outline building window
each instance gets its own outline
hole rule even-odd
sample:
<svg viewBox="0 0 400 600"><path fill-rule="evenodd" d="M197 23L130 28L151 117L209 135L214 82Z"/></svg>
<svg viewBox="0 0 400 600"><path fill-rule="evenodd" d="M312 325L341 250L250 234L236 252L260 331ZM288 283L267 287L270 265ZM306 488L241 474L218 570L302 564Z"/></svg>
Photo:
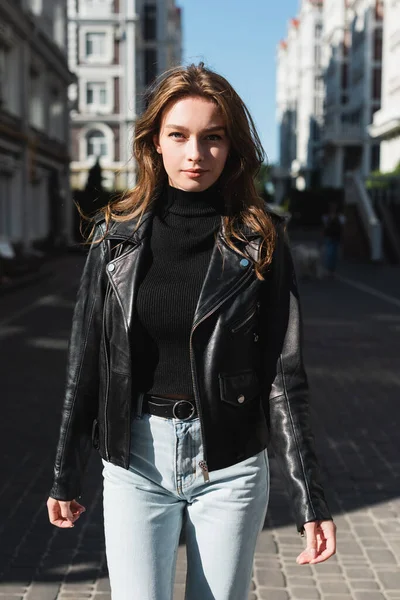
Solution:
<svg viewBox="0 0 400 600"><path fill-rule="evenodd" d="M149 4L144 6L144 16L143 25L144 29L143 34L145 41L152 41L156 40L157 36L157 9L155 4Z"/></svg>
<svg viewBox="0 0 400 600"><path fill-rule="evenodd" d="M0 236L10 237L12 233L12 205L11 201L12 197L12 178L8 171L2 172L0 167ZM0 155L0 162L3 157L3 155Z"/></svg>
<svg viewBox="0 0 400 600"><path fill-rule="evenodd" d="M374 39L374 60L376 61L380 61L382 60L383 40L383 32L381 28L379 28L375 30Z"/></svg>
<svg viewBox="0 0 400 600"><path fill-rule="evenodd" d="M324 79L322 75L317 75L314 80L314 88L316 93L319 93L317 94L323 93L324 89Z"/></svg>
<svg viewBox="0 0 400 600"><path fill-rule="evenodd" d="M351 47L352 37L351 31L347 28L344 33L343 46L343 57L344 57L348 56L350 47Z"/></svg>
<svg viewBox="0 0 400 600"><path fill-rule="evenodd" d="M65 22L65 9L64 2L54 2L54 7L53 36L55 41L60 48L64 49L66 44L66 40L65 35L66 31Z"/></svg>
<svg viewBox="0 0 400 600"><path fill-rule="evenodd" d="M376 20L381 21L383 20L384 14L384 9L383 0L376 0L375 16Z"/></svg>
<svg viewBox="0 0 400 600"><path fill-rule="evenodd" d="M59 89L53 88L50 92L49 122L49 130L50 136L56 138L60 140L64 140L64 104L62 96Z"/></svg>
<svg viewBox="0 0 400 600"><path fill-rule="evenodd" d="M86 137L87 141L87 157L94 157L107 156L108 152L106 139L104 133L98 130L92 130L88 132Z"/></svg>
<svg viewBox="0 0 400 600"><path fill-rule="evenodd" d="M86 104L89 106L104 106L108 103L107 94L107 88L105 82L88 82L86 88Z"/></svg>
<svg viewBox="0 0 400 600"><path fill-rule="evenodd" d="M30 70L30 86L29 99L29 123L38 129L43 129L45 125L44 98L42 79L36 71Z"/></svg>
<svg viewBox="0 0 400 600"><path fill-rule="evenodd" d="M380 166L380 146L381 145L377 144L376 145L372 145L371 150L371 162L370 167L371 171L374 171L379 170Z"/></svg>
<svg viewBox="0 0 400 600"><path fill-rule="evenodd" d="M86 57L104 57L106 53L106 36L105 32L90 32L86 34Z"/></svg>
<svg viewBox="0 0 400 600"><path fill-rule="evenodd" d="M318 67L321 65L321 47L319 43L315 45L314 58L315 62L315 66Z"/></svg>
<svg viewBox="0 0 400 600"><path fill-rule="evenodd" d="M7 50L4 46L0 45L0 101L4 102L6 98L7 85L8 58L8 54Z"/></svg>
<svg viewBox="0 0 400 600"><path fill-rule="evenodd" d="M320 128L319 124L314 120L316 119L312 119L311 122L311 139L316 142L320 140Z"/></svg>
<svg viewBox="0 0 400 600"><path fill-rule="evenodd" d="M314 115L318 117L322 116L323 114L324 109L323 102L323 97L318 95L314 97Z"/></svg>
<svg viewBox="0 0 400 600"><path fill-rule="evenodd" d="M145 84L146 86L152 83L157 76L157 53L156 49L147 48L145 51Z"/></svg>
<svg viewBox="0 0 400 600"><path fill-rule="evenodd" d="M0 102L1 108L6 110L10 113L17 116L21 115L22 94L20 92L21 87L20 64L20 52L22 47L18 44L8 46L2 44L1 36L6 37L1 29L0 23Z"/></svg>
<svg viewBox="0 0 400 600"><path fill-rule="evenodd" d="M346 90L348 87L348 65L346 64L342 64L341 75L341 84L342 90Z"/></svg>
<svg viewBox="0 0 400 600"><path fill-rule="evenodd" d="M382 69L379 67L373 69L373 89L372 91L374 100L379 100L381 99L382 77Z"/></svg>

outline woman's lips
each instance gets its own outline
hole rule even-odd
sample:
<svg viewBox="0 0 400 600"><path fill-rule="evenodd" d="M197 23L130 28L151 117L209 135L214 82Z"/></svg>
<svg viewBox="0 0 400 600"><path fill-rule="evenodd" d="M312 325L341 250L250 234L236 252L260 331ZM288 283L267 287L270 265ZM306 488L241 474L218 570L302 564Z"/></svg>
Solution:
<svg viewBox="0 0 400 600"><path fill-rule="evenodd" d="M207 173L207 171L203 170L205 171L182 171L189 177L195 179L199 178L203 175Z"/></svg>

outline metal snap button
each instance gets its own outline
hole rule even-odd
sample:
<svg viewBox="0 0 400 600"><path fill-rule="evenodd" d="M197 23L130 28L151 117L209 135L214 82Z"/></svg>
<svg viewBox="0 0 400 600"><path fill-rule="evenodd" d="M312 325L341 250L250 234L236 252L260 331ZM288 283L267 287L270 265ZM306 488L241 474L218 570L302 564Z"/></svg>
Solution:
<svg viewBox="0 0 400 600"><path fill-rule="evenodd" d="M259 338L258 334L255 333L254 336L254 341L255 343L258 342Z"/></svg>
<svg viewBox="0 0 400 600"><path fill-rule="evenodd" d="M237 399L238 403L242 404L243 402L244 404L245 398L246 397L242 394L240 395L239 395Z"/></svg>
<svg viewBox="0 0 400 600"><path fill-rule="evenodd" d="M111 272L115 270L115 265L112 263L110 263L109 265L108 263L107 269L110 273Z"/></svg>
<svg viewBox="0 0 400 600"><path fill-rule="evenodd" d="M243 267L247 267L249 263L249 260L244 258L240 260L240 265Z"/></svg>

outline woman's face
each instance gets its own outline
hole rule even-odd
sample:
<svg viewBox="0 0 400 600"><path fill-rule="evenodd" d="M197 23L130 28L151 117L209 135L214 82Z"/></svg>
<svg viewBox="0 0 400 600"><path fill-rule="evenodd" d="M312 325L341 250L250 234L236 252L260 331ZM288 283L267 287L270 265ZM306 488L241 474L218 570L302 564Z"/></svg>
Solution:
<svg viewBox="0 0 400 600"><path fill-rule="evenodd" d="M165 109L161 122L160 133L153 138L156 149L162 156L164 166L171 186L187 191L201 191L205 190L215 183L223 171L227 158L230 146L225 127L224 120L216 104L206 99L198 97L188 97L177 101Z"/></svg>

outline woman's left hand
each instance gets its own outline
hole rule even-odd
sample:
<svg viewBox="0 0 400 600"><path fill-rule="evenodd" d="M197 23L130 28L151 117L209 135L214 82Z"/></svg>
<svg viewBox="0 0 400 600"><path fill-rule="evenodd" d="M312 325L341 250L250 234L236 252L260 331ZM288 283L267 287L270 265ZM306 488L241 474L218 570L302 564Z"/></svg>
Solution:
<svg viewBox="0 0 400 600"><path fill-rule="evenodd" d="M296 559L297 564L301 565L306 564L316 564L325 561L335 554L336 550L336 526L332 520L325 520L323 521L316 521L305 523L304 527L306 536L307 547Z"/></svg>

